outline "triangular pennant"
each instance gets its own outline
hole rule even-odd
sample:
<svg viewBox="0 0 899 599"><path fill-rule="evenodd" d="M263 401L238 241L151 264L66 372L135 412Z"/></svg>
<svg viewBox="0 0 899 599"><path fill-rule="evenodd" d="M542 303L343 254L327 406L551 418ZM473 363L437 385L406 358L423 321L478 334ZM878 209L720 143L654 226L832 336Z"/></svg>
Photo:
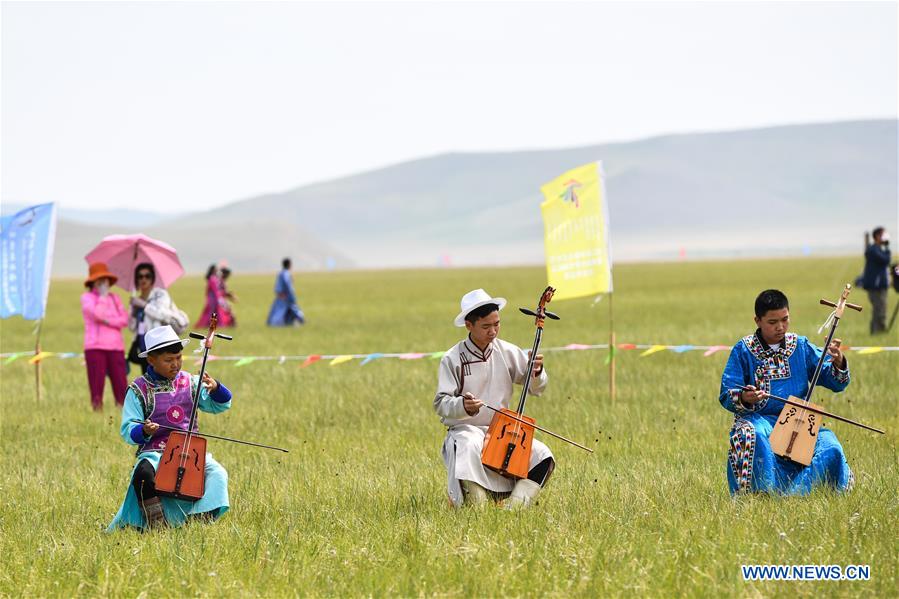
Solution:
<svg viewBox="0 0 899 599"><path fill-rule="evenodd" d="M726 350L730 347L722 345L716 345L708 348L703 354L704 358L710 356L720 351Z"/></svg>
<svg viewBox="0 0 899 599"><path fill-rule="evenodd" d="M245 365L249 364L255 361L257 357L244 357L242 358L241 358L235 363L235 367L241 367Z"/></svg>
<svg viewBox="0 0 899 599"><path fill-rule="evenodd" d="M879 353L884 351L883 347L867 347L856 352L859 354L870 354Z"/></svg>
<svg viewBox="0 0 899 599"><path fill-rule="evenodd" d="M691 350L694 349L694 345L682 345L672 348L672 350L676 353L683 353Z"/></svg>
<svg viewBox="0 0 899 599"><path fill-rule="evenodd" d="M654 345L647 349L640 354L640 357L645 357L664 350L668 347L664 345Z"/></svg>
<svg viewBox="0 0 899 599"><path fill-rule="evenodd" d="M55 355L55 352L48 352L42 351L35 355L29 360L29 364L35 364L39 362L48 357Z"/></svg>
<svg viewBox="0 0 899 599"><path fill-rule="evenodd" d="M421 353L406 353L399 355L399 359L406 360L411 360L423 358L427 354Z"/></svg>
<svg viewBox="0 0 899 599"><path fill-rule="evenodd" d="M303 368L307 367L316 362L321 360L321 355L315 354L314 355L310 355L301 363L300 367Z"/></svg>
<svg viewBox="0 0 899 599"><path fill-rule="evenodd" d="M7 357L5 364L9 364L13 362L18 359L18 358L28 354L30 352L15 352Z"/></svg>
<svg viewBox="0 0 899 599"><path fill-rule="evenodd" d="M383 353L371 353L373 354L369 354L366 358L364 358L360 365L363 366L376 359L383 357Z"/></svg>
<svg viewBox="0 0 899 599"><path fill-rule="evenodd" d="M588 345L573 343L572 343L565 346L564 349L569 350L585 350L590 348L590 346Z"/></svg>
<svg viewBox="0 0 899 599"><path fill-rule="evenodd" d="M353 359L353 355L343 355L335 357L331 360L329 365L332 366L344 363L349 361Z"/></svg>
<svg viewBox="0 0 899 599"><path fill-rule="evenodd" d="M606 357L604 362L605 364L606 365L610 364L615 355L619 352L618 351L614 346L610 346L609 351Z"/></svg>
<svg viewBox="0 0 899 599"><path fill-rule="evenodd" d="M437 351L439 352L434 352L429 355L430 360L431 359L437 359L441 358L445 355L446 351Z"/></svg>

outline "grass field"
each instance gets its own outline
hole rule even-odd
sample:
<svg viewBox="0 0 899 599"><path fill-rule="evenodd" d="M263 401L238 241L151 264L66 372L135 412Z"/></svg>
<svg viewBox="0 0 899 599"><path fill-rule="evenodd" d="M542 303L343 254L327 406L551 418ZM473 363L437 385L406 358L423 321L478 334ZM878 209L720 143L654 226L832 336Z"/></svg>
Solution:
<svg viewBox="0 0 899 599"><path fill-rule="evenodd" d="M2 366L2 455L0 465L0 594L11 596L545 596L899 596L899 457L897 453L899 352L848 356L854 380L842 397L823 390L815 397L839 414L887 429L885 437L833 422L858 481L854 492L843 497L822 489L805 498L729 497L725 476L727 434L733 417L716 400L726 353L662 352L641 358L635 350L618 354L618 401L610 403L604 350L547 353L548 391L528 405L539 424L594 447L593 456L543 436L557 456L558 468L536 507L526 512L448 508L440 449L444 431L432 408L437 361L387 359L300 368L298 362L210 363L210 371L236 393L231 411L218 416L201 415L201 428L207 432L288 447L289 455L210 440L210 450L229 472L231 510L221 521L152 533L103 533L124 496L134 453L118 436L120 415L108 389L103 414L91 413L84 367L79 359L47 359L43 365L44 399L35 403L33 368L24 359ZM223 355L291 355L445 350L462 337L452 324L461 294L477 286L510 299L500 336L523 347L533 341L533 324L513 307L534 304L546 282L541 268L360 272L296 275L300 301L310 320L303 329L271 330L263 325L271 298L272 276L234 276L232 287L240 297L235 341L216 348ZM616 268L615 323L619 343L730 344L752 330L752 301L760 289L778 287L790 296L794 331L813 337L827 313L817 299L835 297L861 266L855 258L629 265ZM586 299L552 303L564 320L547 324L543 347L608 341L607 303ZM42 337L44 350L81 351L80 281L54 281ZM740 564L869 564L871 580L848 582L743 582ZM899 339L868 336L868 314L846 315L838 334L848 345L897 345ZM2 352L32 348L32 324L17 318L2 322ZM194 317L201 311L202 279L182 279L171 289L180 306ZM868 304L859 290L849 300Z"/></svg>

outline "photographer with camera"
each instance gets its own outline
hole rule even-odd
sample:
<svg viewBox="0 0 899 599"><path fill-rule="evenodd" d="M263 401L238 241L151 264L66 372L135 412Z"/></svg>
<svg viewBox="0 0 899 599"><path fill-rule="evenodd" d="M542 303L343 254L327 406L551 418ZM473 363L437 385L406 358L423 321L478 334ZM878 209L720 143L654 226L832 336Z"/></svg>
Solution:
<svg viewBox="0 0 899 599"><path fill-rule="evenodd" d="M889 266L891 257L888 232L882 227L877 227L871 232L871 236L865 233L865 265L863 274L862 285L867 292L872 306L872 317L870 325L870 333L875 334L887 331L886 318L888 289L889 285Z"/></svg>

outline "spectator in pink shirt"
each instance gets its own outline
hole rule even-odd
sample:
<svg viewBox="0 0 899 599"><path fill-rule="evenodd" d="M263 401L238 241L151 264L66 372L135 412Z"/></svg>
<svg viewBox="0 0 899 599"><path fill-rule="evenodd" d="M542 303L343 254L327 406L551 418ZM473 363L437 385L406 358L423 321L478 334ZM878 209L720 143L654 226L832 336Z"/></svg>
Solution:
<svg viewBox="0 0 899 599"><path fill-rule="evenodd" d="M119 406L123 405L127 388L126 367L122 329L128 325L128 316L118 296L110 292L110 288L117 280L104 263L94 263L89 266L89 275L84 284L89 289L80 297L85 326L84 351L92 406L95 411L101 410L106 375L110 377L115 403Z"/></svg>

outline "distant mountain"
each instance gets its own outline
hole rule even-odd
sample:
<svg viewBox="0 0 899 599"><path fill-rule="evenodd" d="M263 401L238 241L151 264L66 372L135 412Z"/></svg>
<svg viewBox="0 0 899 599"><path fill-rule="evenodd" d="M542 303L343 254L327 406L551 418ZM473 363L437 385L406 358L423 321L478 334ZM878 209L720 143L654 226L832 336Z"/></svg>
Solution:
<svg viewBox="0 0 899 599"><path fill-rule="evenodd" d="M296 268L430 266L439 264L488 265L543 262L540 186L568 169L602 159L606 172L613 252L617 260L673 259L685 253L687 257L752 256L822 252L859 253L863 232L876 225L895 226L897 219L897 120L871 120L665 136L645 140L568 149L486 153L452 153L425 158L351 176L242 200L212 210L145 227L142 231L177 246L187 269L199 273L211 262L226 257L236 269L275 271L281 256L292 255ZM61 222L54 266L56 274L81 274L85 266L80 258L104 235L131 230L128 226L92 226Z"/></svg>
<svg viewBox="0 0 899 599"><path fill-rule="evenodd" d="M897 123L894 119L775 127L740 131L662 136L641 141L556 150L440 155L278 193L249 198L203 214L207 223L232 223L248 218L278 218L300 225L332 244L361 266L433 265L445 257L457 264L500 264L543 261L540 186L570 168L601 159L606 170L613 252L619 260L674 258L683 250L687 256L763 255L806 252L857 252L863 232L881 222L889 227L897 221Z"/></svg>

